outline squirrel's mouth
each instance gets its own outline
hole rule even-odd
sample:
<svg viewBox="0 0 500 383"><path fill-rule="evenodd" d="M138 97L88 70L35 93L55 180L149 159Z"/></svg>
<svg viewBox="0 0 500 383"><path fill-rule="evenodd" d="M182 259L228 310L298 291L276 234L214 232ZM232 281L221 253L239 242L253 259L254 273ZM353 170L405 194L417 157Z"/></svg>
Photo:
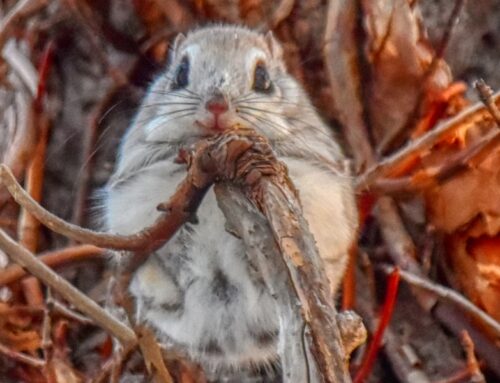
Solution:
<svg viewBox="0 0 500 383"><path fill-rule="evenodd" d="M222 132L230 128L233 124L230 123L229 119L221 118L226 116L215 115L211 118L204 121L202 120L195 120L196 125L200 126L204 130L212 134L217 134Z"/></svg>

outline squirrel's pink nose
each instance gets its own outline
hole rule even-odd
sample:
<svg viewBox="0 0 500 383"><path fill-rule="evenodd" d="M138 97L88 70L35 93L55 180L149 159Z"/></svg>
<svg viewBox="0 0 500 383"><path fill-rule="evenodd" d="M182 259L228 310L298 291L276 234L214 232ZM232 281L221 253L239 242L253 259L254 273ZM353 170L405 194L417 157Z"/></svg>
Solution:
<svg viewBox="0 0 500 383"><path fill-rule="evenodd" d="M227 103L222 94L219 93L214 95L205 103L205 108L212 113L217 116L225 112L229 109Z"/></svg>

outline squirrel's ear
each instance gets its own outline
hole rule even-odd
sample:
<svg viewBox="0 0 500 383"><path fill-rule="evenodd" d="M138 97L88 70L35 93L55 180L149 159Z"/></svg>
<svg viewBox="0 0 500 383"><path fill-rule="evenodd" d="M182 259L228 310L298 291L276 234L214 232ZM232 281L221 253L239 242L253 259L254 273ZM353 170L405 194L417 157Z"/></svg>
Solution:
<svg viewBox="0 0 500 383"><path fill-rule="evenodd" d="M179 48L182 43L186 38L186 37L183 33L179 33L176 37L171 47L171 53L174 58L178 52Z"/></svg>
<svg viewBox="0 0 500 383"><path fill-rule="evenodd" d="M281 45L274 36L272 32L273 31L269 31L265 34L264 38L268 46L271 53L272 57L279 59L281 59L283 55L283 49Z"/></svg>

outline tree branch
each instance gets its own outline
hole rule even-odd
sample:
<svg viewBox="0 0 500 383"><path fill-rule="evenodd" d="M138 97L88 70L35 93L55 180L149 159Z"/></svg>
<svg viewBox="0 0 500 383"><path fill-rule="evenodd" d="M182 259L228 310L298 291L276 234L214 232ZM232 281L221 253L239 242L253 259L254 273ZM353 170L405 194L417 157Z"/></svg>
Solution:
<svg viewBox="0 0 500 383"><path fill-rule="evenodd" d="M481 310L466 298L452 289L439 285L412 273L400 269L400 275L402 279L411 285L431 292L440 298L454 304L488 328L500 339L500 323L483 311ZM391 266L385 265L382 267L385 273L391 273L395 268Z"/></svg>
<svg viewBox="0 0 500 383"><path fill-rule="evenodd" d="M52 268L60 266L69 263L91 260L104 259L105 254L104 250L91 245L81 245L43 253L37 257L43 263ZM5 268L0 270L0 287L14 282L22 278L27 275L27 271L17 264L12 264Z"/></svg>
<svg viewBox="0 0 500 383"><path fill-rule="evenodd" d="M0 169L0 181L8 190L17 203L27 210L43 224L52 230L76 241L91 244L100 247L118 250L128 250L149 253L159 248L172 237L181 225L188 220L196 209L212 180L207 179L205 184L197 186L197 179L193 179L190 175L180 184L177 190L168 203L164 204L163 210L167 212L161 215L154 224L135 234L127 236L100 233L71 224L54 215L46 210L30 197L21 187L7 166L1 164Z"/></svg>
<svg viewBox="0 0 500 383"><path fill-rule="evenodd" d="M69 302L94 321L98 325L120 340L123 344L136 343L137 338L134 332L127 326L113 317L103 309L95 302L77 289L71 284L49 268L38 259L30 252L19 245L13 240L2 230L0 230L0 248L15 262L21 265L48 286L52 288L56 291Z"/></svg>
<svg viewBox="0 0 500 383"><path fill-rule="evenodd" d="M38 369L44 367L47 363L42 359L36 358L23 353L12 350L4 345L0 343L0 352L10 358Z"/></svg>
<svg viewBox="0 0 500 383"><path fill-rule="evenodd" d="M301 304L301 314L306 325L305 330L311 336L306 338L311 353L314 357L318 371L325 382L349 382L350 378L347 368L348 357L345 352L326 276L313 238L309 231L307 223L303 217L301 207L295 190L286 172L284 165L277 161L268 142L253 131L240 128L233 133L225 134L214 143L215 147L211 151L211 155L204 164L205 168L214 169L221 181L229 181L241 186L243 192L256 208L260 210L267 219L276 244L284 261L293 289Z"/></svg>
<svg viewBox="0 0 500 383"><path fill-rule="evenodd" d="M15 24L37 12L48 4L48 0L22 0L17 3L9 12L3 19L0 24L0 52L5 44L8 39L11 30Z"/></svg>
<svg viewBox="0 0 500 383"><path fill-rule="evenodd" d="M405 163L417 157L424 151L429 149L434 145L446 137L460 129L465 129L476 125L481 122L492 119L491 115L486 106L481 103L478 103L473 106L466 109L454 117L443 122L434 129L415 140L410 142L399 151L375 164L364 173L359 176L356 182L358 190L369 189L374 182L379 178L383 176L390 176L391 171ZM500 103L500 91L492 96L492 101L496 105Z"/></svg>

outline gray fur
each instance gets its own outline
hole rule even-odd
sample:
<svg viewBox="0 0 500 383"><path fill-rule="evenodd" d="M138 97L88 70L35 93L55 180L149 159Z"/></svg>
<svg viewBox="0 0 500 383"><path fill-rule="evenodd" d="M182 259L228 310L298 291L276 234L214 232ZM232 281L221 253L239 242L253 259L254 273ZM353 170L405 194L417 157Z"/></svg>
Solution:
<svg viewBox="0 0 500 383"><path fill-rule="evenodd" d="M269 138L280 160L284 161L299 192L305 215L317 243L334 293L343 274L349 245L354 239L357 225L353 191L350 177L342 171L343 154L298 83L287 74L282 58L282 48L271 35L262 35L244 28L232 26L214 26L197 30L177 40L172 53L171 64L152 86L122 144L115 172L108 185L105 204L108 231L128 235L152 223L158 215L155 207L170 196L185 175L185 167L174 163L177 150L213 133L206 129L213 117L205 108L205 102L216 92L222 93L229 104L229 111L220 117L224 126L239 123L253 127ZM196 224L189 224L137 271L129 288L137 303L137 317L153 326L166 344L182 349L205 367L211 377L224 381L229 374L272 365L276 361L278 322L275 303L247 261L243 246L239 239L225 231L225 220L216 203L212 189L199 207ZM259 94L252 90L253 74L257 59L266 64L274 89L270 94ZM190 68L188 89L170 90L177 66L185 55L189 56Z"/></svg>

